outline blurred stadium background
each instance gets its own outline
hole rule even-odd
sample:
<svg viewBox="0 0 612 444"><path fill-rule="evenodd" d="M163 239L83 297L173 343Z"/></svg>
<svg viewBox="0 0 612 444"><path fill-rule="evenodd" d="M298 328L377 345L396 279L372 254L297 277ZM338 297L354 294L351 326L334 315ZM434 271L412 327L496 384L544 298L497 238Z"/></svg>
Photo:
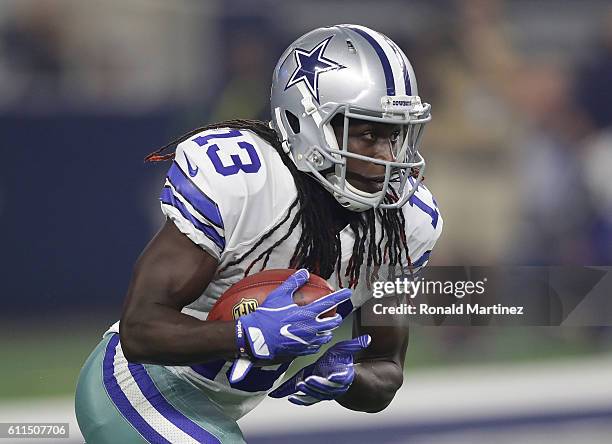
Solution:
<svg viewBox="0 0 612 444"><path fill-rule="evenodd" d="M71 403L79 368L107 326L118 318L134 259L162 222L157 199L166 166L142 164L143 156L188 130L223 118L267 118L270 76L279 54L294 38L315 27L337 23L360 23L386 33L403 48L414 65L422 97L432 103L434 119L426 130L423 153L429 164L427 179L445 217L445 231L432 257L431 265L561 264L612 265L612 7L608 1L483 1L216 1L108 0L104 2L69 0L0 0L0 143L4 167L0 173L1 258L0 421L71 421L71 442L81 442ZM389 410L375 416L349 412L332 405L303 409L270 399L240 422L250 443L308 442L453 443L499 442L548 443L605 443L612 438L612 332L604 327L414 328L408 355L406 383Z"/></svg>

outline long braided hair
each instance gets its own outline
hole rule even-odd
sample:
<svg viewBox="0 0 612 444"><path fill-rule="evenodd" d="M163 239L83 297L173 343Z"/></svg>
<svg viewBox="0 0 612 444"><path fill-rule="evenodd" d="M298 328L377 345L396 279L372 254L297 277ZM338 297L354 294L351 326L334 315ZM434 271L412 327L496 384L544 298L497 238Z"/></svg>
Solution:
<svg viewBox="0 0 612 444"><path fill-rule="evenodd" d="M212 124L192 130L169 143L147 156L144 161L160 161L172 159L175 153L162 154L168 149L205 130L227 128L251 131L274 147L293 177L297 191L297 196L282 220L266 233L248 250L234 260L225 265L224 269L237 265L252 253L267 239L282 226L287 225L286 234L254 259L245 270L246 277L258 263L260 272L265 268L274 249L285 241L300 223L301 234L294 253L288 264L288 268L304 268L328 280L335 271L340 286L356 287L359 281L362 265L366 263L366 270L376 270L384 263L392 267L402 263L402 255L407 264L411 266L405 234L405 220L401 210L370 209L362 213L353 212L342 207L328 191L310 175L299 170L283 149L277 133L263 121L236 119ZM349 225L354 234L353 252L345 272L341 277L341 249L340 230ZM399 199L392 190L385 198L386 203ZM377 215L380 221L381 233L376 233L376 219Z"/></svg>

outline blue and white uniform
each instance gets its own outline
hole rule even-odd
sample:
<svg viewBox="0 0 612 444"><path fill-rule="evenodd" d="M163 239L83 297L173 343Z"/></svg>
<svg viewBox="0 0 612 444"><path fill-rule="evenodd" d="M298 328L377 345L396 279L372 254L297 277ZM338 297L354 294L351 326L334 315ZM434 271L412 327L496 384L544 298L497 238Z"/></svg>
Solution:
<svg viewBox="0 0 612 444"><path fill-rule="evenodd" d="M223 293L231 286L243 278L246 269L258 255L287 234L287 238L272 251L266 268L287 268L301 234L300 223L288 234L289 224L300 205L291 206L297 196L294 180L274 148L251 131L225 128L205 131L192 137L178 146L161 194L161 210L186 236L219 261L218 270L203 294L195 301L183 309L184 313L203 319ZM170 406L164 400L165 393L156 394L160 384L151 382L152 374L171 375L191 387L193 391L206 398L227 418L237 420L256 406L280 381L289 364L253 368L243 380L235 384L228 383L228 372L232 363L222 359L193 366L163 366L127 364L117 334L106 345L104 361L104 378L106 391L120 412L143 435L152 431L187 435L198 430L191 422L174 413L168 413ZM406 222L406 236L412 263L419 268L426 265L431 251L442 230L443 221L433 197L425 185L420 187L403 210ZM361 280L350 301L339 307L339 311L344 317L362 305L371 295ZM348 226L341 233L342 255L342 277L352 254L354 237ZM238 264L225 268L226 264L239 258L275 226L285 219L285 223ZM118 333L118 322L106 334ZM335 274L329 282L335 287L339 287ZM259 263L250 272L259 272Z"/></svg>
<svg viewBox="0 0 612 444"><path fill-rule="evenodd" d="M170 168L161 196L162 210L184 234L219 261L218 272L202 295L183 311L203 320L214 304L229 287L243 278L245 270L255 258L287 233L286 228L299 206L294 207L288 221L238 264L226 269L225 265L241 256L286 216L297 194L293 178L274 148L250 131L231 129L215 129L198 134L178 146L174 162ZM247 378L234 386L228 384L227 373L231 362L219 361L188 367L168 367L176 374L192 382L211 396L226 413L237 419L256 406L279 379L288 365L274 366L251 371ZM419 268L426 265L431 251L442 230L443 222L433 196L425 186L420 186L410 202L403 207L406 223L407 240L412 263ZM299 223L286 240L273 250L266 268L287 268L301 234ZM345 269L352 254L354 237L348 226L341 232L342 254L342 265ZM357 287L351 300L351 307L342 307L341 314L346 315L363 304L369 293ZM330 282L335 288L339 286L334 273ZM257 264L251 272L259 271Z"/></svg>

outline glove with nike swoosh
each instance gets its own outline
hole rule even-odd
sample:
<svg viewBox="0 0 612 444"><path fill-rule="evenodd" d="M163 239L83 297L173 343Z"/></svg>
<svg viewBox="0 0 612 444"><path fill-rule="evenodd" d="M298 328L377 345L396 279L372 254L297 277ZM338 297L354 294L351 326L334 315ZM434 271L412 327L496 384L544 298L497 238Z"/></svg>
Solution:
<svg viewBox="0 0 612 444"><path fill-rule="evenodd" d="M353 364L353 358L354 354L368 347L371 341L370 335L363 335L353 339L339 342L333 346L314 363L304 368L268 395L274 398L281 398L289 395L289 401L295 404L307 406L326 400L333 400L345 393L353 382L355 375Z"/></svg>
<svg viewBox="0 0 612 444"><path fill-rule="evenodd" d="M236 338L242 358L236 361L231 372L231 381L236 382L244 378L250 366L246 359L246 340L253 358L265 360L272 360L279 356L298 356L316 353L322 345L328 343L332 338L331 332L341 324L343 318L338 314L328 318L319 318L322 314L349 299L352 293L350 289L341 289L303 306L296 305L293 300L294 292L308 281L309 275L307 270L301 268L265 298L264 303L253 312L239 318L236 322Z"/></svg>

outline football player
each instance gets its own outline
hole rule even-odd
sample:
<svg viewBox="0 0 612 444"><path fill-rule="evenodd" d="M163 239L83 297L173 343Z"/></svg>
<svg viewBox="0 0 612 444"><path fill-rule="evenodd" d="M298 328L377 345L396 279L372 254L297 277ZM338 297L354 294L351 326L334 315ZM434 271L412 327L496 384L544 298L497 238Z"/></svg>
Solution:
<svg viewBox="0 0 612 444"><path fill-rule="evenodd" d="M112 326L82 368L76 395L76 414L87 443L227 443L245 442L236 421L257 405L268 394L304 406L331 399L351 410L377 413L387 407L401 385L409 331L401 326L372 327L362 324L359 310L372 294L368 286L382 266L398 267L407 273L420 270L426 263L442 228L442 219L431 192L421 183L425 165L418 148L424 125L430 120L430 106L420 101L413 69L403 52L387 36L362 26L340 25L317 29L299 38L283 53L273 73L270 123L242 120L228 121L197 129L149 156L150 160L174 159L159 198L167 221L140 256L135 267L120 322ZM213 305L230 286L246 276L267 268L294 268L299 270L266 298L261 307L233 322L204 320ZM332 338L332 332L350 312L354 312L354 339L340 342L323 353L316 362L280 383L292 357L315 353ZM325 278L339 290L302 308L294 305L291 294L308 280L308 270ZM338 308L336 317L318 318L333 306ZM162 154L170 146L177 146L173 154ZM288 362L272 364L280 356Z"/></svg>

